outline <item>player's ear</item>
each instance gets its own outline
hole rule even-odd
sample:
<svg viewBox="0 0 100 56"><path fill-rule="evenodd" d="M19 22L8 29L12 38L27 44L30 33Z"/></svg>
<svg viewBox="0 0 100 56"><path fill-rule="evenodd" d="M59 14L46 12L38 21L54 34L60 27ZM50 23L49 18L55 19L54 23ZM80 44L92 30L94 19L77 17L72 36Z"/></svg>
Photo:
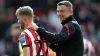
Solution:
<svg viewBox="0 0 100 56"><path fill-rule="evenodd" d="M69 9L70 14L73 14L73 10L71 9Z"/></svg>
<svg viewBox="0 0 100 56"><path fill-rule="evenodd" d="M28 20L26 19L25 17L23 20L24 22Z"/></svg>
<svg viewBox="0 0 100 56"><path fill-rule="evenodd" d="M26 25L28 23L27 18L23 18L23 21Z"/></svg>
<svg viewBox="0 0 100 56"><path fill-rule="evenodd" d="M28 19L24 17L23 21L26 22L27 20Z"/></svg>

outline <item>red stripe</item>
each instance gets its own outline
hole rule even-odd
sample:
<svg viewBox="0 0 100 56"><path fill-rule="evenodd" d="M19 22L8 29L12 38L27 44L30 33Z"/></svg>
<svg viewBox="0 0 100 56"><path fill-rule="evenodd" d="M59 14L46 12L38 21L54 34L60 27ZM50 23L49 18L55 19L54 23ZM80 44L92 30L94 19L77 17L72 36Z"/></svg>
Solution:
<svg viewBox="0 0 100 56"><path fill-rule="evenodd" d="M44 43L43 39L41 39L42 45L42 51L44 56L46 56L46 53Z"/></svg>
<svg viewBox="0 0 100 56"><path fill-rule="evenodd" d="M32 43L28 37L30 37L25 31L24 34L25 32L26 43L28 43L30 46L30 56L34 56L33 55L32 52L33 54Z"/></svg>
<svg viewBox="0 0 100 56"><path fill-rule="evenodd" d="M31 35L33 35L35 40L39 40L38 39L34 30L30 28L27 29L33 34ZM39 45L37 44L36 44L36 51L37 53L39 49Z"/></svg>
<svg viewBox="0 0 100 56"><path fill-rule="evenodd" d="M30 56L33 56L33 48L32 50L33 46L32 48L32 43L31 41L30 50Z"/></svg>
<svg viewBox="0 0 100 56"><path fill-rule="evenodd" d="M70 31L69 28L67 24L63 25L65 26L68 34L67 38L67 40L70 35Z"/></svg>
<svg viewBox="0 0 100 56"><path fill-rule="evenodd" d="M27 45L31 44L29 43L30 41L29 40L29 36L25 31L24 34L25 32L25 37L26 45Z"/></svg>

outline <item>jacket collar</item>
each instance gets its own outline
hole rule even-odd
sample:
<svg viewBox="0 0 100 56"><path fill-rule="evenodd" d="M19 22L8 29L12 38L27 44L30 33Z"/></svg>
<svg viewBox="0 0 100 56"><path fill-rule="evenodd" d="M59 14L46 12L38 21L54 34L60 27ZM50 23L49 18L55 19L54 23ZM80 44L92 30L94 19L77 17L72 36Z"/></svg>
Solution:
<svg viewBox="0 0 100 56"><path fill-rule="evenodd" d="M73 17L72 15L70 16L60 23L63 25L75 19Z"/></svg>

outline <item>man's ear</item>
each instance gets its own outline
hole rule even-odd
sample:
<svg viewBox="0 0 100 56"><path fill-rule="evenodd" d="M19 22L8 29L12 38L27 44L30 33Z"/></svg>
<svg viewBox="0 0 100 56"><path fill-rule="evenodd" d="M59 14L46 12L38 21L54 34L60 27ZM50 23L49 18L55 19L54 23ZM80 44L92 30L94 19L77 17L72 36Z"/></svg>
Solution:
<svg viewBox="0 0 100 56"><path fill-rule="evenodd" d="M73 11L71 8L69 11L72 15Z"/></svg>
<svg viewBox="0 0 100 56"><path fill-rule="evenodd" d="M24 22L28 20L26 19L25 17L23 20Z"/></svg>
<svg viewBox="0 0 100 56"><path fill-rule="evenodd" d="M28 23L28 19L26 18L24 18L23 21L26 25Z"/></svg>

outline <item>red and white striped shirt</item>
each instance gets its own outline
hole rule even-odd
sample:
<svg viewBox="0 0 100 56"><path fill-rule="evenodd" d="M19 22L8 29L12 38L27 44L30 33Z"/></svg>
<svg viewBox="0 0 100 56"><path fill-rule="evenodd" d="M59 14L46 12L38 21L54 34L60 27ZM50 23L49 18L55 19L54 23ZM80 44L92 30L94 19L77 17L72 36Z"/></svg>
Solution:
<svg viewBox="0 0 100 56"><path fill-rule="evenodd" d="M95 52L94 48L92 44L89 40L85 39L83 39L84 41L84 52L83 56L91 56L92 53L96 53Z"/></svg>
<svg viewBox="0 0 100 56"><path fill-rule="evenodd" d="M43 55L46 56L47 54L46 53L48 46L47 48L47 44L48 43L44 42L44 40L40 38L40 36L31 28L27 28L29 29L25 29L21 34L19 37L19 40L22 46L22 47L29 46L30 50L30 56L35 56L39 54L39 55ZM40 53L38 53L39 51L40 50ZM40 48L40 47L41 47L42 48Z"/></svg>

